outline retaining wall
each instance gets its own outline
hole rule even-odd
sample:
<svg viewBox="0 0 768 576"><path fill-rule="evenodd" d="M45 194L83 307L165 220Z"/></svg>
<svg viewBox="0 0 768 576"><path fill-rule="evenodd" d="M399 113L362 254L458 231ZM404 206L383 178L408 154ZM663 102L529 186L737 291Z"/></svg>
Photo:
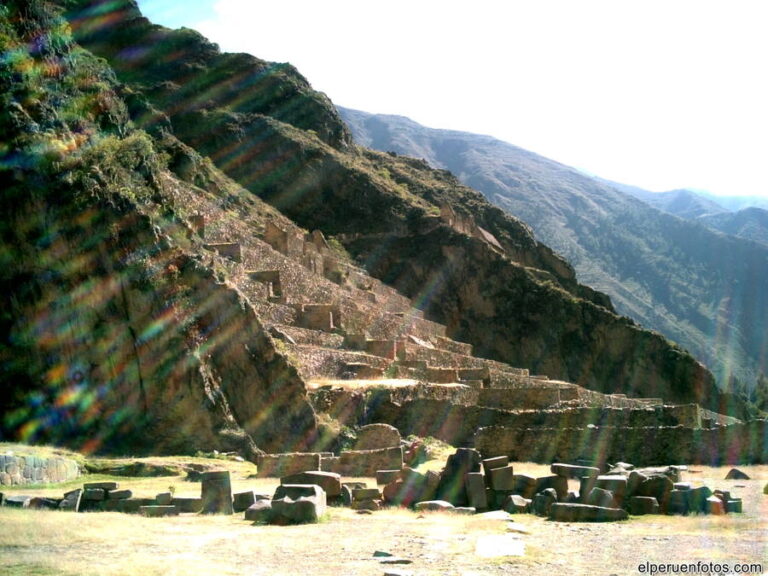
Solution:
<svg viewBox="0 0 768 576"><path fill-rule="evenodd" d="M62 458L44 458L32 456L0 455L0 485L18 485L50 483L59 483L78 478L81 473L76 461Z"/></svg>

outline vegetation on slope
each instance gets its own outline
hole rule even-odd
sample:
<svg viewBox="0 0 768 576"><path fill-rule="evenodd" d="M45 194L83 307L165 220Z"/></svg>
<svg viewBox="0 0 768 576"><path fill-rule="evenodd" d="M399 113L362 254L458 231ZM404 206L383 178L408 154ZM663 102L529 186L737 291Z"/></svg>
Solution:
<svg viewBox="0 0 768 576"><path fill-rule="evenodd" d="M302 226L334 235L372 272L405 291L436 320L447 322L451 336L474 343L481 354L604 390L660 395L673 400L698 400L713 407L717 402L712 377L690 355L612 313L607 297L578 284L571 266L533 238L529 228L486 202L479 193L460 185L447 173L428 169L425 163L350 147L345 128L331 104L290 73L272 75L268 85L257 81L271 65L245 55L219 55L206 40L186 30L170 31L153 25L141 18L133 1L66 0L77 40L108 60L139 106L132 109L135 119L152 132L169 129L253 193L265 199ZM456 232L437 216L446 203L456 215L471 217L501 244L504 258L482 241ZM216 90L223 77L237 81ZM605 337L620 344L606 347ZM468 284L479 288L471 294ZM471 269L473 283L466 282Z"/></svg>
<svg viewBox="0 0 768 576"><path fill-rule="evenodd" d="M530 224L537 237L565 255L577 270L580 280L610 295L618 310L686 347L713 369L722 385L733 390L740 388L737 379L753 388L759 374L767 371L768 334L763 327L768 317L768 295L762 287L768 274L768 251L756 245L720 235L700 225L659 212L605 184L562 165L490 137L422 127L408 119L344 110L343 114L358 139L374 147L423 157L433 165L448 168L499 206ZM706 206L686 203L686 210L698 215Z"/></svg>

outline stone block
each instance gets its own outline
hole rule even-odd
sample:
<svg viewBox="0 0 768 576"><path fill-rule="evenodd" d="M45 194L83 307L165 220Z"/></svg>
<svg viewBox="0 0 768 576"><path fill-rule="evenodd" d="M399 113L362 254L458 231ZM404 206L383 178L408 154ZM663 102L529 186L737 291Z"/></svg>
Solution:
<svg viewBox="0 0 768 576"><path fill-rule="evenodd" d="M441 500L432 500L430 501L424 501L418 502L414 505L414 509L418 511L452 511L455 509L454 505L449 502Z"/></svg>
<svg viewBox="0 0 768 576"><path fill-rule="evenodd" d="M473 473L467 473L465 477L465 483L469 506L479 510L484 510L488 509L488 502L486 494L486 489L484 475L478 472ZM500 470L504 469L496 469Z"/></svg>
<svg viewBox="0 0 768 576"><path fill-rule="evenodd" d="M712 490L706 486L693 488L685 492L688 498L688 506L689 512L697 512L702 513L707 511L707 499L713 495Z"/></svg>
<svg viewBox="0 0 768 576"><path fill-rule="evenodd" d="M508 465L504 467L496 468L490 470L490 487L495 490L500 491L514 491L516 482L513 467L514 466Z"/></svg>
<svg viewBox="0 0 768 576"><path fill-rule="evenodd" d="M552 474L563 477L577 479L575 478L598 476L600 473L600 469L595 467L584 466L560 463L553 463L550 468Z"/></svg>
<svg viewBox="0 0 768 576"><path fill-rule="evenodd" d="M499 457L487 458L482 460L482 466L486 477L490 479L490 472L492 469L505 467L509 465L509 458L506 456L497 456Z"/></svg>
<svg viewBox="0 0 768 576"><path fill-rule="evenodd" d="M87 501L102 501L106 499L106 493L104 489L90 488L85 488L82 495L82 500Z"/></svg>
<svg viewBox="0 0 768 576"><path fill-rule="evenodd" d="M551 507L551 506L559 501L555 489L551 488L548 488L543 491L536 494L533 499L531 505L531 511L538 516L549 516Z"/></svg>
<svg viewBox="0 0 768 576"><path fill-rule="evenodd" d="M629 474L627 478L627 482L625 498L631 497L635 495L640 485L646 480L647 480L648 476L641 472L637 470L632 470Z"/></svg>
<svg viewBox="0 0 768 576"><path fill-rule="evenodd" d="M608 508L584 504L556 503L551 504L549 518L556 521L575 522L606 522L627 520L628 516L627 511L619 508Z"/></svg>
<svg viewBox="0 0 768 576"><path fill-rule="evenodd" d="M85 491L92 490L100 490L107 491L116 490L119 488L119 484L116 482L104 481L106 482L96 482L84 483L83 488Z"/></svg>
<svg viewBox="0 0 768 576"><path fill-rule="evenodd" d="M425 380L430 383L440 384L457 383L459 380L457 368L449 368L427 367L425 374Z"/></svg>
<svg viewBox="0 0 768 576"><path fill-rule="evenodd" d="M314 484L320 486L324 491L328 498L335 498L341 496L341 477L338 473L319 471L306 471L281 478L281 484Z"/></svg>
<svg viewBox="0 0 768 576"><path fill-rule="evenodd" d="M351 505L351 509L359 511L361 510L372 511L377 511L381 509L380 500L372 499L365 500L353 501Z"/></svg>
<svg viewBox="0 0 768 576"><path fill-rule="evenodd" d="M688 496L689 490L672 490L668 495L668 500L666 508L666 513L672 515L686 515L689 511L689 501Z"/></svg>
<svg viewBox="0 0 768 576"><path fill-rule="evenodd" d="M403 450L401 446L377 450L353 451L341 452L337 471L341 474L348 476L374 477L377 470L392 469L398 469L402 467L403 463Z"/></svg>
<svg viewBox="0 0 768 576"><path fill-rule="evenodd" d="M531 476L522 474L518 474L514 476L514 493L518 494L528 499L532 499L537 491L537 479Z"/></svg>
<svg viewBox="0 0 768 576"><path fill-rule="evenodd" d="M374 450L399 447L401 443L401 435L397 428L388 424L380 423L375 423L364 426L358 431L357 438L354 447L355 450Z"/></svg>
<svg viewBox="0 0 768 576"><path fill-rule="evenodd" d="M230 476L229 471L209 471L201 474L201 483L202 513L207 514L221 514L228 515L233 514L232 494Z"/></svg>
<svg viewBox="0 0 768 576"><path fill-rule="evenodd" d="M290 524L317 523L326 510L324 503L319 502L317 498L313 497L301 497L295 500L287 496L282 498L272 500L271 503L270 523L279 524Z"/></svg>
<svg viewBox="0 0 768 576"><path fill-rule="evenodd" d="M713 495L707 498L705 502L705 511L707 514L718 515L722 515L726 513L726 507L724 502L718 497Z"/></svg>
<svg viewBox="0 0 768 576"><path fill-rule="evenodd" d="M42 510L55 510L59 509L60 504L61 500L59 499L40 497L32 497L29 501L27 507L31 509Z"/></svg>
<svg viewBox="0 0 768 576"><path fill-rule="evenodd" d="M60 510L66 510L70 511L79 512L81 503L83 490L81 489L77 489L68 492L64 494L64 497L60 505Z"/></svg>
<svg viewBox="0 0 768 576"><path fill-rule="evenodd" d="M255 494L253 490L246 491L233 494L233 511L236 513L243 512L245 511L256 502Z"/></svg>
<svg viewBox="0 0 768 576"><path fill-rule="evenodd" d="M352 501L371 500L369 499L377 500L382 498L382 495L378 488L359 488L352 491Z"/></svg>
<svg viewBox="0 0 768 576"><path fill-rule="evenodd" d="M181 513L197 513L201 512L203 504L202 498L184 497L174 497L171 504L177 507Z"/></svg>
<svg viewBox="0 0 768 576"><path fill-rule="evenodd" d="M678 490L686 491L687 490L691 490L693 487L692 483L688 482L675 482L673 485L673 489Z"/></svg>
<svg viewBox="0 0 768 576"><path fill-rule="evenodd" d="M525 513L529 512L532 501L519 495L507 495L502 503L501 508L505 511L512 514Z"/></svg>
<svg viewBox="0 0 768 576"><path fill-rule="evenodd" d="M148 506L141 506L139 509L139 514L148 517L160 517L177 516L179 513L178 507L171 505L153 505Z"/></svg>
<svg viewBox="0 0 768 576"><path fill-rule="evenodd" d="M736 479L741 480L749 480L750 476L740 470L736 468L732 468L725 477L725 479L732 480Z"/></svg>
<svg viewBox="0 0 768 576"><path fill-rule="evenodd" d="M6 495L4 498L4 506L14 508L25 508L29 507L29 504L33 497L28 495L21 495L13 494L11 495Z"/></svg>
<svg viewBox="0 0 768 576"><path fill-rule="evenodd" d="M400 478L400 470L378 470L376 474L377 485L386 485Z"/></svg>
<svg viewBox="0 0 768 576"><path fill-rule="evenodd" d="M394 340L366 340L365 346L365 350L367 354L392 360L396 360L398 356L397 352L398 350L398 342ZM363 450L368 448L359 448Z"/></svg>
<svg viewBox="0 0 768 576"><path fill-rule="evenodd" d="M659 505L655 497L633 496L628 500L628 510L630 514L634 515L659 514Z"/></svg>
<svg viewBox="0 0 768 576"><path fill-rule="evenodd" d="M113 500L108 500L103 503L103 510L108 511L127 513L138 513L141 507L148 506L155 506L156 502L155 499L145 498L129 498L131 499Z"/></svg>
<svg viewBox="0 0 768 576"><path fill-rule="evenodd" d="M729 500L725 502L725 508L727 513L743 513L742 500L740 499L735 499L733 500Z"/></svg>
<svg viewBox="0 0 768 576"><path fill-rule="evenodd" d="M480 454L477 450L469 448L459 448L456 452L448 457L446 464L441 475L439 484L437 490L437 499L450 502L455 506L463 506L467 504L467 498L464 480L467 473L480 471Z"/></svg>
<svg viewBox="0 0 768 576"><path fill-rule="evenodd" d="M659 504L662 513L666 513L667 503L674 486L673 481L665 475L659 474L650 476L637 487L635 495L640 496L650 496L655 498Z"/></svg>
<svg viewBox="0 0 768 576"><path fill-rule="evenodd" d="M271 500L259 500L250 505L245 511L245 520L260 523L265 523L269 522L272 510Z"/></svg>
<svg viewBox="0 0 768 576"><path fill-rule="evenodd" d="M536 491L538 493L550 488L554 489L557 495L559 501L565 500L568 490L568 485L567 478L556 475L541 477L537 478Z"/></svg>
<svg viewBox="0 0 768 576"><path fill-rule="evenodd" d="M317 498L324 508L327 503L325 492L318 486L314 484L300 485L280 484L275 491L272 500L276 500L286 498L293 500L297 500L301 498Z"/></svg>
<svg viewBox="0 0 768 576"><path fill-rule="evenodd" d="M131 498L133 494L131 490L127 489L119 490L112 490L107 492L106 496L108 500L123 500Z"/></svg>
<svg viewBox="0 0 768 576"><path fill-rule="evenodd" d="M164 506L168 506L172 505L173 495L169 492L164 492L162 493L158 493L155 498L157 505Z"/></svg>
<svg viewBox="0 0 768 576"><path fill-rule="evenodd" d="M599 487L595 487L590 492L583 503L585 504L608 508L612 508L616 507L614 495L611 491Z"/></svg>

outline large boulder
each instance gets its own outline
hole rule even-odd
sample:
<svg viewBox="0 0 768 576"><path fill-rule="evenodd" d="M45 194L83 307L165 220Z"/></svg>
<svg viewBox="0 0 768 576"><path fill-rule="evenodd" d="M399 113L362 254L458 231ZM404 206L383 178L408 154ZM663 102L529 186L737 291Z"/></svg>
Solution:
<svg viewBox="0 0 768 576"><path fill-rule="evenodd" d="M375 450L400 446L401 440L401 435L397 428L387 424L379 423L374 423L362 427L357 434L357 440L354 446L354 450Z"/></svg>
<svg viewBox="0 0 768 576"><path fill-rule="evenodd" d="M327 498L335 498L341 496L341 477L338 473L318 471L307 471L287 476L281 477L281 484L314 484L319 486L325 491Z"/></svg>
<svg viewBox="0 0 768 576"><path fill-rule="evenodd" d="M466 506L468 502L465 486L465 478L466 474L474 472L480 472L480 454L477 450L468 448L459 448L455 453L448 457L445 468L443 469L437 491L437 499L450 502L455 506Z"/></svg>

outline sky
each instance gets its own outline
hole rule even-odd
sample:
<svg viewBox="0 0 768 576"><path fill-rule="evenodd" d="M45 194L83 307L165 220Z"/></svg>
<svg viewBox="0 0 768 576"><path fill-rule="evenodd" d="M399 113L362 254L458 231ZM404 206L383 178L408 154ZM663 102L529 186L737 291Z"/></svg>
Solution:
<svg viewBox="0 0 768 576"><path fill-rule="evenodd" d="M228 52L247 52L267 61L289 62L337 105L373 113L404 115L428 127L486 134L599 176L654 191L688 188L724 195L768 195L768 36L765 32L768 5L762 0L503 0L387 0L194 0L137 0L149 20L165 26L194 28Z"/></svg>

